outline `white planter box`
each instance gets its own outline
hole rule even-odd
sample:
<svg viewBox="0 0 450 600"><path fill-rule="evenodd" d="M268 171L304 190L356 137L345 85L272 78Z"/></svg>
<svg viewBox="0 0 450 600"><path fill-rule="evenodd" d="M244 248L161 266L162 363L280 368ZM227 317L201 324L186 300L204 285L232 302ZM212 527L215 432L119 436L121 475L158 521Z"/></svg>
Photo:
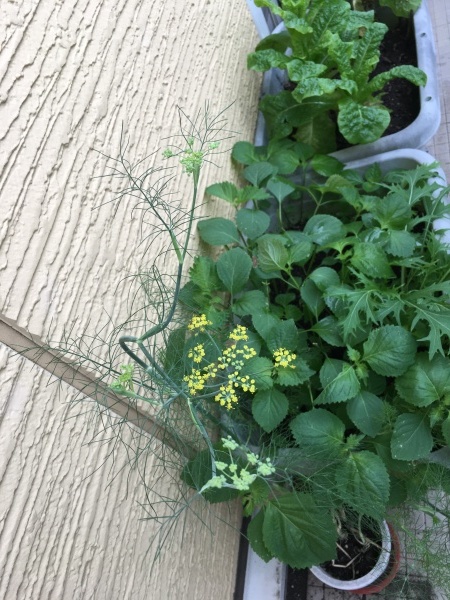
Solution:
<svg viewBox="0 0 450 600"><path fill-rule="evenodd" d="M402 131L383 137L372 143L350 147L331 154L343 162L346 162L401 148L421 148L435 135L440 123L440 106L436 54L430 16L427 5L427 0L422 0L422 4L414 16L414 26L418 65L427 75L427 85L420 88L420 111L415 121ZM273 69L264 74L261 95L275 94L282 90L285 79L284 72L277 69ZM267 137L264 119L261 112L258 117L255 135L255 145L263 145L267 143ZM276 32L284 28L282 24L273 31Z"/></svg>

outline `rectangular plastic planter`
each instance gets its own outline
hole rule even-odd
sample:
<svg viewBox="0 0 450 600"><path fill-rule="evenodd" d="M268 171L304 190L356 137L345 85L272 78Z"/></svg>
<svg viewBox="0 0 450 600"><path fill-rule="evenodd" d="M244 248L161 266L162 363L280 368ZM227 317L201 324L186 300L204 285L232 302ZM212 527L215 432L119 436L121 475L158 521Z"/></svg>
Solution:
<svg viewBox="0 0 450 600"><path fill-rule="evenodd" d="M286 591L287 573L287 567L275 558L266 563L255 554L249 546L247 558L243 600L284 600ZM370 166L377 163L383 172L398 169L413 169L422 164L436 163L436 159L424 151L415 149L400 149L353 161L346 162L346 168L363 172ZM440 229L447 229L448 233L443 237L450 245L450 218L441 218L434 224ZM443 170L437 167L437 178L442 185L446 185L446 179ZM449 450L442 459L448 461Z"/></svg>
<svg viewBox="0 0 450 600"><path fill-rule="evenodd" d="M383 137L372 143L353 146L331 154L343 162L347 162L401 148L421 148L435 135L440 123L440 106L437 67L436 54L431 23L431 19L426 0L422 0L422 5L416 12L414 16L414 27L418 67L427 74L427 83L424 87L420 87L420 111L414 122L404 129L396 133ZM273 95L282 90L285 79L285 72L278 69L272 69L264 74L261 95ZM263 145L267 143L267 137L264 119L261 113L259 113L255 135L255 145ZM255 21L259 23L259 31L263 32L262 21L264 17L260 14L259 19L255 19L257 13L252 10ZM282 30L283 24L274 29L274 33Z"/></svg>

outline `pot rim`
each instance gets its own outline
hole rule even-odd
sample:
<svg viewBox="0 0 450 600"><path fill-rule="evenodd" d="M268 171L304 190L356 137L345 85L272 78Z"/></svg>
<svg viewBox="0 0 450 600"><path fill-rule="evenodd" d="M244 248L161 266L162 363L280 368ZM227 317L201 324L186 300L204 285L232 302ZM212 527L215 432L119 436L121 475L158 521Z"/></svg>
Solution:
<svg viewBox="0 0 450 600"><path fill-rule="evenodd" d="M386 521L381 521L380 527L382 538L381 542L382 548L380 555L376 564L367 574L362 577L353 580L345 581L337 579L328 574L322 567L318 566L311 567L310 571L321 581L327 585L336 589L351 591L367 587L379 578L386 570L389 564L390 557L392 546L392 537L388 525Z"/></svg>

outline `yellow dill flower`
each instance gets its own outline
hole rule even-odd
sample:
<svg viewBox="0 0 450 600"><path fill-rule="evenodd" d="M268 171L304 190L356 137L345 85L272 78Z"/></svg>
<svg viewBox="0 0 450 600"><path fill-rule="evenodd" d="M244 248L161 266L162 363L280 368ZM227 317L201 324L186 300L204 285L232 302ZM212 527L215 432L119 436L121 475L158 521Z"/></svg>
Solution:
<svg viewBox="0 0 450 600"><path fill-rule="evenodd" d="M193 369L190 375L185 376L183 379L187 384L189 391L192 396L196 395L199 392L203 391L205 385L208 378L208 373L203 373L197 369Z"/></svg>
<svg viewBox="0 0 450 600"><path fill-rule="evenodd" d="M239 382L239 384L243 391L246 392L255 393L256 391L255 380L250 378L247 374L246 376L242 377L240 377Z"/></svg>
<svg viewBox="0 0 450 600"><path fill-rule="evenodd" d="M203 344L199 344L194 347L194 348L190 350L188 354L188 358L190 358L196 363L200 363L205 355L205 352Z"/></svg>
<svg viewBox="0 0 450 600"><path fill-rule="evenodd" d="M248 360L256 356L257 354L256 350L253 348L249 347L246 345L245 344L242 351L242 355L244 359Z"/></svg>
<svg viewBox="0 0 450 600"><path fill-rule="evenodd" d="M296 354L292 353L288 350L284 348L279 348L274 351L273 355L275 362L275 367L289 367L294 369L296 365L291 364L296 358Z"/></svg>
<svg viewBox="0 0 450 600"><path fill-rule="evenodd" d="M236 341L243 340L245 341L248 340L247 329L246 327L239 325L237 325L234 329L229 335L229 339L232 339Z"/></svg>
<svg viewBox="0 0 450 600"><path fill-rule="evenodd" d="M197 315L193 316L190 322L187 327L189 331L197 331L204 332L207 325L212 325L212 322L208 320L205 314L200 314L202 315Z"/></svg>
<svg viewBox="0 0 450 600"><path fill-rule="evenodd" d="M220 386L220 391L215 397L215 401L220 403L221 406L225 406L229 410L238 402L238 398L235 392L234 388L233 383L229 382L225 385Z"/></svg>

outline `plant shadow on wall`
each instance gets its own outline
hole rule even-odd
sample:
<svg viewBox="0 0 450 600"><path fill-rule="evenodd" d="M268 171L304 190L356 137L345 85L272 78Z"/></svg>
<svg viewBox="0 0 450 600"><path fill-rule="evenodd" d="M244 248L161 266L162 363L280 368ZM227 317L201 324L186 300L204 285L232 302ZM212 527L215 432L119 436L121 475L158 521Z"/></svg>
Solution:
<svg viewBox="0 0 450 600"><path fill-rule="evenodd" d="M369 535L393 508L400 527L407 530L407 522L400 519L401 507L417 508L437 518L448 510L430 496L430 490L450 491L450 470L430 460L430 453L450 443L449 256L439 223L445 223L447 189L436 179L435 164L383 173L376 162L363 173L349 169L332 157L315 154L311 147L296 141L271 141L266 148L239 141L233 148L233 158L241 167L244 185L223 182L211 185L207 192L232 204L236 209L235 219L211 218L197 220L200 239L219 252L212 255L189 255L194 223L197 219L199 177L203 163L221 151L220 141L229 136L221 116L214 118L206 112L193 121L182 121L180 141L164 152L165 159L179 161L194 190L189 208L165 195L169 173L164 169L137 170L121 154L113 173L127 182L117 198L134 202L143 212L143 238L148 255L155 236L164 235L176 260L174 273L161 272L155 264L136 276L145 300L143 307L131 302L130 318L104 340L99 336L66 339L52 348L58 359L67 359L97 372L99 416L105 418L105 389L133 407L145 408L166 433L168 445L133 427L134 446L123 429L131 424L124 418L110 424L111 433L130 455L130 465L139 470L146 492L148 517L160 524L156 556L186 508L201 515L205 504L241 499L246 515L255 515L247 532L252 548L265 560L275 557L297 569L334 561L348 531L354 531L365 548L380 544ZM148 473L158 464L177 484L177 495L163 496L160 479ZM450 574L445 561L439 575L450 588ZM433 555L432 543L419 549Z"/></svg>

